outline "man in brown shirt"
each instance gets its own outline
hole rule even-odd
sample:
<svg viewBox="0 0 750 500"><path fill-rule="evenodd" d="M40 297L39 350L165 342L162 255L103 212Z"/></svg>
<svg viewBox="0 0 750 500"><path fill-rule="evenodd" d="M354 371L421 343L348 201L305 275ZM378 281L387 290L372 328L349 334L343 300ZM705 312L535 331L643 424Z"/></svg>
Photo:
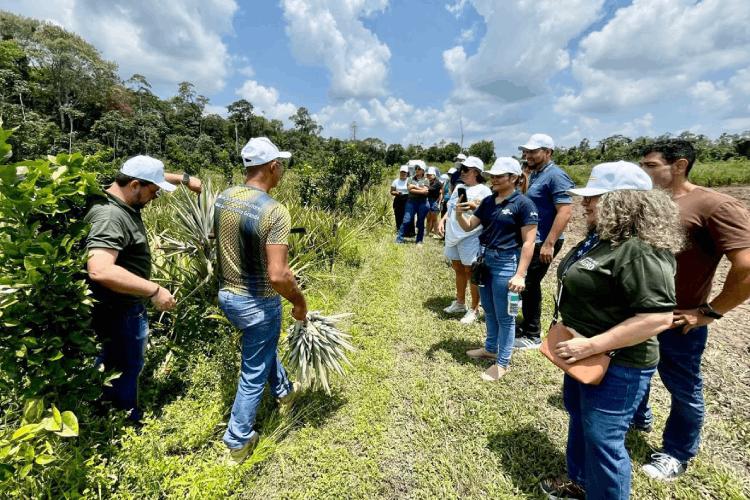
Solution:
<svg viewBox="0 0 750 500"><path fill-rule="evenodd" d="M677 255L676 289L677 301L672 327L659 335L660 359L658 368L661 379L672 397L672 404L663 435L663 452L653 454L651 462L643 466L643 471L653 479L672 480L686 471L688 461L697 454L704 415L704 406L700 366L707 339L707 325L718 319L750 297L750 214L742 203L729 196L689 182L688 176L695 160L695 151L687 140L668 140L654 143L644 151L640 166L651 176L654 185L670 191L680 210L681 219L686 231L686 248ZM723 287L719 294L709 301L712 283L718 264L724 255L730 261L731 267ZM648 391L631 424L634 429L649 431L652 425L652 414L648 407Z"/></svg>

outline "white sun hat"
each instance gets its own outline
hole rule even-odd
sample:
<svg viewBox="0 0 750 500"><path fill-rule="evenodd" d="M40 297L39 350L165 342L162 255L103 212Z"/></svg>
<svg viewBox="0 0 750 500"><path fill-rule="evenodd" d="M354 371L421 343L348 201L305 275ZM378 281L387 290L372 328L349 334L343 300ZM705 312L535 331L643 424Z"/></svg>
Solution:
<svg viewBox="0 0 750 500"><path fill-rule="evenodd" d="M440 176L440 180L442 181L446 181L450 179L450 176L447 174L443 174Z"/></svg>
<svg viewBox="0 0 750 500"><path fill-rule="evenodd" d="M433 166L429 166L427 170L427 175L433 175L437 176L438 174L437 169Z"/></svg>
<svg viewBox="0 0 750 500"><path fill-rule="evenodd" d="M624 190L637 190L644 191L651 190L653 186L651 179L639 166L633 163L624 161L619 161L615 162L609 162L596 165L592 170L586 186L582 188L571 189L568 192L574 195L589 197L590 196L598 196L610 192Z"/></svg>
<svg viewBox="0 0 750 500"><path fill-rule="evenodd" d="M409 166L407 165L401 165L399 172L404 172L408 173L409 171Z"/></svg>
<svg viewBox="0 0 750 500"><path fill-rule="evenodd" d="M519 147L520 150L534 150L542 148L553 150L555 149L554 141L550 136L545 134L538 133L531 135L527 143Z"/></svg>
<svg viewBox="0 0 750 500"><path fill-rule="evenodd" d="M483 161L479 158L474 156L470 156L463 160L461 164L467 167L475 168L479 170L480 172L484 172L484 165Z"/></svg>
<svg viewBox="0 0 750 500"><path fill-rule="evenodd" d="M457 170L455 167L451 167L447 172L448 175L450 175L454 174Z"/></svg>
<svg viewBox="0 0 750 500"><path fill-rule="evenodd" d="M166 181L164 174L164 165L162 161L146 155L138 155L127 160L120 169L120 172L133 178L150 182L157 185L162 189L166 191L171 192L175 190L176 186Z"/></svg>
<svg viewBox="0 0 750 500"><path fill-rule="evenodd" d="M278 158L291 158L291 152L281 151L266 137L258 137L256 138L251 138L243 148L241 154L243 165L247 167L262 165Z"/></svg>
<svg viewBox="0 0 750 500"><path fill-rule="evenodd" d="M490 169L484 173L487 175L499 175L506 174L521 175L522 171L520 163L515 158L509 157L498 157Z"/></svg>
<svg viewBox="0 0 750 500"><path fill-rule="evenodd" d="M458 153L455 158L460 161L467 159L466 155L462 154L464 153Z"/></svg>

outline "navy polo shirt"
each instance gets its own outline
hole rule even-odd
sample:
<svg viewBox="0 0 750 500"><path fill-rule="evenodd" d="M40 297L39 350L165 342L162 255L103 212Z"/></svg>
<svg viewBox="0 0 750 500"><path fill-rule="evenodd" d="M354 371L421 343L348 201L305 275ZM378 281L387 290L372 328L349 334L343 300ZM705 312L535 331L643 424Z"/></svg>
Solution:
<svg viewBox="0 0 750 500"><path fill-rule="evenodd" d="M519 248L522 244L521 227L528 225L537 225L539 220L537 210L532 201L526 196L515 190L511 195L498 204L494 194L483 199L479 207L475 210L473 215L479 218L484 228L479 238L480 243L489 249L502 250L511 250Z"/></svg>
<svg viewBox="0 0 750 500"><path fill-rule="evenodd" d="M552 161L539 171L535 171L530 175L529 184L526 195L534 204L538 210L539 220L537 231L537 242L544 242L550 231L557 212L556 205L561 204L572 204L572 198L567 192L576 186L569 176ZM564 238L562 233L560 239Z"/></svg>

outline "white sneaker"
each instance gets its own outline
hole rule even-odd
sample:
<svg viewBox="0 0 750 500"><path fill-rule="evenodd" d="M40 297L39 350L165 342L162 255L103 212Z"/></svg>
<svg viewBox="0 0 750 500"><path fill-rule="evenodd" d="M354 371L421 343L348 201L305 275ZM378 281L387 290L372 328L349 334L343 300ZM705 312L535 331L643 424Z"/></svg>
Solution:
<svg viewBox="0 0 750 500"><path fill-rule="evenodd" d="M687 466L671 455L664 453L655 453L651 455L651 462L642 466L642 471L648 476L653 479L668 481L674 480L685 472Z"/></svg>
<svg viewBox="0 0 750 500"><path fill-rule="evenodd" d="M476 310L468 309L462 319L461 318L460 323L467 325L471 324L477 320L477 312Z"/></svg>
<svg viewBox="0 0 750 500"><path fill-rule="evenodd" d="M467 308L465 304L460 303L455 299L448 307L443 309L444 313L451 314L463 313L467 311Z"/></svg>
<svg viewBox="0 0 750 500"><path fill-rule="evenodd" d="M537 338L525 337L517 337L514 341L514 349L523 350L530 350L539 349L541 344L541 340Z"/></svg>

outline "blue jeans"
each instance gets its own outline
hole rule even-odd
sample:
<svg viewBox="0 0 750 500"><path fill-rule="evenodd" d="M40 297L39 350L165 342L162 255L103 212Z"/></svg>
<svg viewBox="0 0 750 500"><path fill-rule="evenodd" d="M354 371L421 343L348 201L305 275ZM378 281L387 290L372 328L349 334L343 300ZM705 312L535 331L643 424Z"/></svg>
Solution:
<svg viewBox="0 0 750 500"><path fill-rule="evenodd" d="M97 359L97 364L102 363L107 371L121 372L120 376L112 381L110 387L105 386L103 390L103 399L112 402L113 406L129 412L128 419L137 422L142 418L138 405L138 379L144 365L144 355L149 333L148 319L145 306L140 303L125 307L99 303L94 307L92 326L102 344L102 349Z"/></svg>
<svg viewBox="0 0 750 500"><path fill-rule="evenodd" d="M416 239L416 243L419 243L423 241L425 229L425 219L430 207L426 199L421 201L409 199L406 204L406 208L402 224L397 237L397 241L402 242L405 235L415 216L416 216L417 232Z"/></svg>
<svg viewBox="0 0 750 500"><path fill-rule="evenodd" d="M663 437L663 451L684 463L696 456L699 448L701 431L705 412L703 393L703 380L700 368L702 355L706 346L708 331L707 326L700 326L683 335L680 328L666 330L658 335L660 354L658 369L662 382L671 395L671 407L669 416L666 422ZM639 426L645 426L652 423L654 417L648 404L650 386L632 422Z"/></svg>
<svg viewBox="0 0 750 500"><path fill-rule="evenodd" d="M481 302L484 306L487 335L484 348L489 352L497 353L497 364L504 368L509 365L515 336L515 316L510 316L507 312L508 285L510 278L516 273L518 262L518 250L501 251L489 249L484 253L484 260L490 270L490 279L479 287Z"/></svg>
<svg viewBox="0 0 750 500"><path fill-rule="evenodd" d="M237 391L228 426L223 438L224 443L231 449L242 448L254 435L253 426L262 397L266 382L269 383L271 393L275 398L284 397L291 389L291 384L279 359L277 349L281 326L281 300L279 296L265 298L239 295L222 289L219 293L219 306L231 323L242 332L242 354L240 374Z"/></svg>
<svg viewBox="0 0 750 500"><path fill-rule="evenodd" d="M643 398L655 368L641 369L624 367L612 363L599 386L580 383L568 375L564 376L563 398L566 409L570 415L566 454L568 475L574 481L585 487L588 499L628 499L630 494L631 472L631 462L625 446L625 437L634 412Z"/></svg>

